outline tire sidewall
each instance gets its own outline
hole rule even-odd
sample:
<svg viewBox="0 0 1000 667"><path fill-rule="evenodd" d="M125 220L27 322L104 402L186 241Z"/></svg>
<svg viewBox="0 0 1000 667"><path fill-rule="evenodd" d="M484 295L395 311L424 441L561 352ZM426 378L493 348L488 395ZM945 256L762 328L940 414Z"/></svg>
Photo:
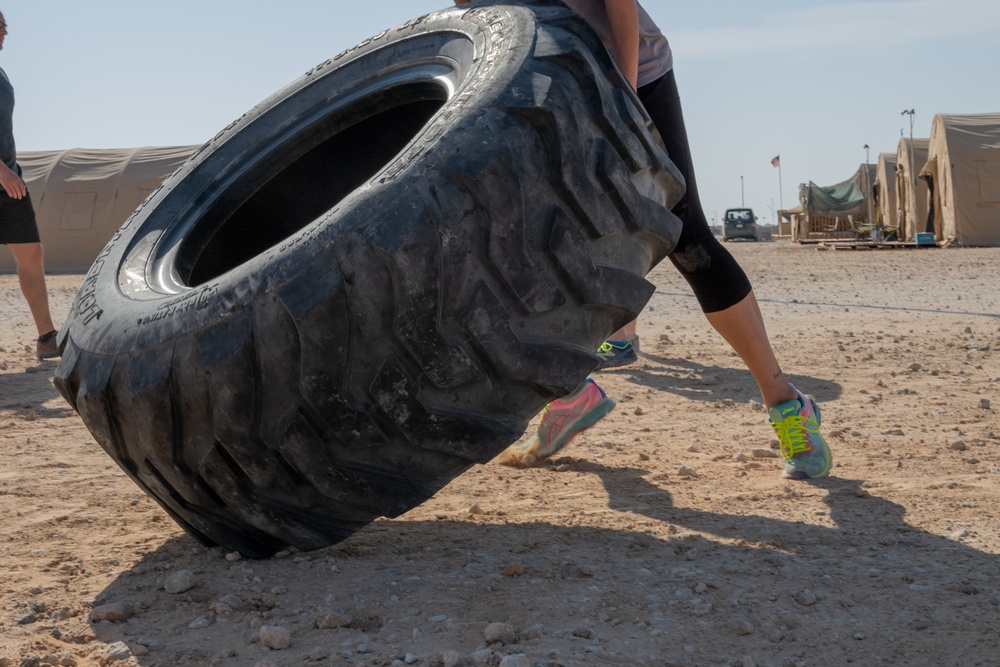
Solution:
<svg viewBox="0 0 1000 667"><path fill-rule="evenodd" d="M468 152L469 161L490 150L466 146L465 134L503 96L508 94L535 39L535 18L531 8L499 4L466 9L453 8L430 14L375 36L312 69L223 130L168 179L134 212L108 243L85 276L63 330L71 342L63 357L66 363L74 363L74 346L97 354L116 354L148 348L203 328L236 311L244 310L305 270L328 270L337 264L333 242L348 231L358 230L371 235L389 232L377 229L377 218L386 201L398 201L438 161L455 152ZM307 98L336 98L376 84L393 62L433 48L433 42L443 35L469 41L468 60L455 63L461 81L445 103L404 150L362 186L336 205L330 212L245 263L198 286L165 291L163 276L174 268L156 259L170 253L192 225L198 224L198 213L223 192L230 167L249 157L258 163L268 155L258 147L286 131L287 109Z"/></svg>

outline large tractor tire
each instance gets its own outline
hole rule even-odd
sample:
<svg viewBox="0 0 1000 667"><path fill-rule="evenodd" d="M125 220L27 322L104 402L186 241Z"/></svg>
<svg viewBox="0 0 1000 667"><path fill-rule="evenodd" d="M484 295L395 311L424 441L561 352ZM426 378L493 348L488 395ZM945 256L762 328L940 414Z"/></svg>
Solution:
<svg viewBox="0 0 1000 667"><path fill-rule="evenodd" d="M524 4L483 3L440 11L385 32L315 68L221 132L152 194L116 234L86 275L63 334L56 384L107 453L188 532L202 542L261 558L287 546L309 550L339 541L380 516L395 517L429 498L471 465L488 461L517 439L545 404L574 390L598 363L592 352L609 333L637 316L655 289L642 277L673 248L681 223L668 212L684 188L641 106L588 26L560 3L546 0Z"/></svg>

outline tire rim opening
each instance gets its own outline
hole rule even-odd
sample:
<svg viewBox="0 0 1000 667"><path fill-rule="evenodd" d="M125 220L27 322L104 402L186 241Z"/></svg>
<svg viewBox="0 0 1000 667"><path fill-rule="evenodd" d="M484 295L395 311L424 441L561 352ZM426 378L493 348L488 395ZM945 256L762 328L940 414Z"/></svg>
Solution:
<svg viewBox="0 0 1000 667"><path fill-rule="evenodd" d="M189 287L199 286L248 261L296 233L323 216L352 192L371 179L397 158L447 101L448 91L433 83L422 82L389 88L329 115L303 129L290 140L283 141L254 157L253 164L197 223L177 253L175 266L179 279Z"/></svg>

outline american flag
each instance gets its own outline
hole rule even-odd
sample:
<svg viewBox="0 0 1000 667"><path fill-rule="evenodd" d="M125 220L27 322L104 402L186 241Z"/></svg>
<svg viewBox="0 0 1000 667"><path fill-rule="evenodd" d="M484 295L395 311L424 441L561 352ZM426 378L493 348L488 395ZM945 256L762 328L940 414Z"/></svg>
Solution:
<svg viewBox="0 0 1000 667"><path fill-rule="evenodd" d="M772 158L771 163L772 167L780 167L780 154Z"/></svg>

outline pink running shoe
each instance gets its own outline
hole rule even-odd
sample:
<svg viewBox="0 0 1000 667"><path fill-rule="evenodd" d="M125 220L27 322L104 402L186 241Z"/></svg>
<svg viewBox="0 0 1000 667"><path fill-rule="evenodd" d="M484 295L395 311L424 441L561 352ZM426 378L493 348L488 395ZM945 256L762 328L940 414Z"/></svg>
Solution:
<svg viewBox="0 0 1000 667"><path fill-rule="evenodd" d="M545 408L537 436L537 445L532 438L535 451L529 452L540 459L550 457L565 447L577 434L593 425L614 408L615 402L589 377L574 393L553 402Z"/></svg>

